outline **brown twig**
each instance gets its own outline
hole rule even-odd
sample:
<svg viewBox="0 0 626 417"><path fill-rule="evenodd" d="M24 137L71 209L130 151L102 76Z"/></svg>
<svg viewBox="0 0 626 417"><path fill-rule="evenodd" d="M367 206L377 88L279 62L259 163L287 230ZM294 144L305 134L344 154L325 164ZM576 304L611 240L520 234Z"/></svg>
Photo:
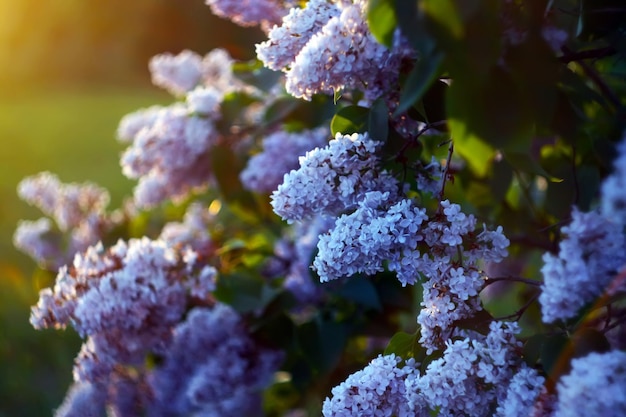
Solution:
<svg viewBox="0 0 626 417"><path fill-rule="evenodd" d="M488 278L485 281L485 287L495 283L504 281L509 282L518 282L523 283L534 286L538 287L543 283L540 281L534 280L522 277L514 276L504 276L500 277Z"/></svg>

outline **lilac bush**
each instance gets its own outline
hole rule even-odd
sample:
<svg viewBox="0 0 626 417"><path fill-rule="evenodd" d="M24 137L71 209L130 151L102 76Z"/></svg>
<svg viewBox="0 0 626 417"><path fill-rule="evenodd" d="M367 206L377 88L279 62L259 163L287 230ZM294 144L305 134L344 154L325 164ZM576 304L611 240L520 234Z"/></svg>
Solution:
<svg viewBox="0 0 626 417"><path fill-rule="evenodd" d="M123 174L138 182L124 208L107 212L108 192L94 184L64 184L50 172L26 179L19 186L20 197L41 210L46 218L19 223L14 244L57 277L32 309L31 322L35 328L72 328L85 340L74 364L74 381L55 416L457 416L555 416L624 415L626 400L626 254L623 184L626 170L625 89L607 75L622 70L624 28L616 23L601 28L584 12L575 23L566 9L583 10L581 1L551 2L544 7L503 0L470 5L444 1L331 0L242 2L206 0L211 12L242 26L258 26L268 38L256 46L257 60L240 63L220 48L203 55L190 51L157 55L149 63L153 83L173 94L173 104L139 110L121 119L116 135L127 147L120 159Z"/></svg>

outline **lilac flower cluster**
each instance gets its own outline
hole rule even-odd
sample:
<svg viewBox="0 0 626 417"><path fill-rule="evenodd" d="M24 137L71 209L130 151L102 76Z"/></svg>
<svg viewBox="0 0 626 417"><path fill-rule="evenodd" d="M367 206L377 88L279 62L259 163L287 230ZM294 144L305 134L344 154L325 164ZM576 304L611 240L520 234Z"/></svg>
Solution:
<svg viewBox="0 0 626 417"><path fill-rule="evenodd" d="M347 417L351 416L380 417L408 417L413 415L405 398L406 394L405 383L406 375L414 371L412 361L399 368L401 359L392 354L387 356L379 356L371 361L365 368L349 376L344 382L332 389L332 398L325 398L322 411L325 417Z"/></svg>
<svg viewBox="0 0 626 417"><path fill-rule="evenodd" d="M273 26L280 23L282 18L295 1L267 0L206 0L206 4L210 7L213 14L232 21L232 22L242 26L253 26L260 25L262 29L266 32Z"/></svg>
<svg viewBox="0 0 626 417"><path fill-rule="evenodd" d="M458 320L465 318L482 309L478 295L484 284L478 261L499 262L507 256L508 239L503 235L501 226L494 231L485 230L476 234L476 221L473 216L464 214L458 205L445 201L441 202L442 211L429 218L425 210L417 208L411 200L403 199L397 202L386 193L373 191L367 193L354 212L340 216L331 230L319 237L317 256L312 264L322 282L359 273L374 274L387 268L397 273L398 280L404 285L412 285L424 279L422 309L417 319L422 331L420 342L430 350L440 348L450 335L443 334Z"/></svg>
<svg viewBox="0 0 626 417"><path fill-rule="evenodd" d="M31 322L35 328L63 328L70 323L82 337L88 337L77 359L74 373L76 381L102 382L106 380L117 365L139 365L143 363L146 353L164 346L170 338L171 327L179 322L184 313L191 296L206 300L214 288L216 270L212 267L197 261L197 257L185 256L162 241L144 238L139 240L121 241L106 252L101 244L91 247L83 254L77 254L71 267L64 267L60 269L53 289L48 288L41 290L39 302L32 310Z"/></svg>
<svg viewBox="0 0 626 417"><path fill-rule="evenodd" d="M584 357L573 359L571 372L567 375L562 376L557 385L558 397L554 417L579 416L599 416L616 417L626 415L626 352L616 350L604 353L592 353Z"/></svg>
<svg viewBox="0 0 626 417"><path fill-rule="evenodd" d="M369 138L367 134L342 135L338 132L336 136L325 148L313 149L300 158L300 168L285 174L283 182L272 195L272 205L276 213L289 222L298 221L319 214L334 216L344 211L355 208L367 192L375 190L389 193L389 199L397 199L399 184L391 174L380 168L380 160L375 154L382 144Z"/></svg>
<svg viewBox="0 0 626 417"><path fill-rule="evenodd" d="M491 322L489 333L485 336L476 333L471 336L448 341L441 357L430 362L424 372L420 373L420 364L411 359L403 363L396 355L380 356L363 369L353 374L344 382L332 390L333 397L325 400L323 408L324 416L415 416L424 417L432 415L435 410L439 416L469 416L484 417L491 416L497 405L499 415L524 416L539 393L545 391L543 385L544 379L522 364L516 351L522 344L514 337L520 330L516 323ZM530 406L525 409L520 408L522 404Z"/></svg>
<svg viewBox="0 0 626 417"><path fill-rule="evenodd" d="M219 137L214 122L220 118L220 106L226 92L244 87L235 81L231 68L232 60L224 50L216 49L203 57L190 51L184 51L177 55L164 54L154 57L150 64L153 82L178 96L185 96L186 100L167 107L154 106L125 116L118 127L118 139L131 145L122 155L121 162L124 175L139 181L134 193L135 204L141 208L150 208L170 198L177 201L185 197L191 192L207 185L212 178L209 151Z"/></svg>
<svg viewBox="0 0 626 417"><path fill-rule="evenodd" d="M36 221L21 221L13 237L14 246L28 254L44 267L55 269L71 261L74 253L85 250L89 246L98 242L111 224L106 211L110 196L106 190L92 183L77 184L62 184L55 175L45 172L22 180L18 186L18 193L21 199L37 207L54 221L55 226L49 218L43 218ZM65 233L69 241L63 242Z"/></svg>
<svg viewBox="0 0 626 417"><path fill-rule="evenodd" d="M258 415L260 409L262 390L272 382L272 377L284 358L282 353L259 345L251 338L238 314L230 307L218 303L212 308L195 308L191 310L186 319L174 329L172 342L164 356L163 362L148 378L155 400L150 407L150 417L194 415L200 415L209 417L248 416Z"/></svg>
<svg viewBox="0 0 626 417"><path fill-rule="evenodd" d="M122 155L121 162L124 175L139 181L134 193L134 200L138 207L146 208L154 206L169 198L180 199L195 189L206 185L212 176L208 155L208 151L214 143L218 134L211 119L190 115L190 110L182 104L176 104L159 109L156 113L145 117L146 120L152 118L153 122L139 130L133 139L131 146ZM156 109L152 109L148 112L153 113Z"/></svg>
<svg viewBox="0 0 626 417"><path fill-rule="evenodd" d="M322 0L308 2L305 9L293 9L283 20L283 25L271 30L267 41L257 46L257 55L267 68L285 71L287 92L296 97L308 100L316 93L332 94L342 90L358 90L364 92L366 101L372 101L390 91L397 81L402 59L413 57L414 53L397 34L394 47L390 50L377 42L369 30L365 17L368 2L364 0L327 2Z"/></svg>
<svg viewBox="0 0 626 417"><path fill-rule="evenodd" d="M622 229L595 211L583 213L574 208L571 223L560 230L565 237L560 242L558 255L547 253L543 256L544 265L541 270L544 280L539 300L541 304L543 321L549 323L574 317L580 308L606 292L610 295L624 289L624 283L614 282L615 275L626 265L625 238Z"/></svg>
<svg viewBox="0 0 626 417"><path fill-rule="evenodd" d="M366 194L356 210L352 213L338 218L333 229L321 236L318 245L318 253L314 261L313 266L323 282L345 276L350 276L356 273L373 274L384 270L383 264L389 261L389 269L398 272L398 278L403 285L415 283L419 276L417 265L406 261L405 254L416 249L423 236L419 232L420 226L427 218L425 211L414 206L410 200L402 200L395 204L388 192L371 191Z"/></svg>
<svg viewBox="0 0 626 417"><path fill-rule="evenodd" d="M417 415L428 415L429 410L438 410L438 416L454 415L489 416L494 405L505 396L508 383L515 371L520 365L520 359L514 350L522 345L514 336L520 331L516 323L492 322L488 336L479 336L446 342L446 347L441 358L435 360L428 365L423 376L416 372L408 374L406 381L406 395L410 409Z"/></svg>
<svg viewBox="0 0 626 417"><path fill-rule="evenodd" d="M211 87L223 92L232 89L236 83L232 74L232 59L224 49L215 49L203 57L192 51L185 50L176 55L166 53L157 55L150 60L149 67L154 84L165 89L175 96L183 96L200 86Z"/></svg>
<svg viewBox="0 0 626 417"><path fill-rule="evenodd" d="M292 236L281 239L276 243L274 250L276 257L272 259L273 263L280 262L283 266L272 275L284 275L283 287L292 293L301 304L317 302L321 295L323 289L313 281L310 266L311 260L315 252L321 234L326 232L333 226L334 222L330 217L318 216L311 219L294 224Z"/></svg>
<svg viewBox="0 0 626 417"><path fill-rule="evenodd" d="M247 189L262 193L274 191L281 183L285 174L298 167L298 157L315 148L323 147L327 144L329 134L328 129L322 127L312 130L306 130L295 133L290 133L282 130L271 134L263 139L263 151L251 157L248 161L246 168L241 172L240 177L243 184Z"/></svg>
<svg viewBox="0 0 626 417"><path fill-rule="evenodd" d="M536 370L523 365L518 372L514 375L510 381L504 398L500 400L495 416L500 417L517 417L526 415L539 417L547 414L542 409L542 404L540 398L547 395L547 390L544 385L545 381L544 377L538 374Z"/></svg>

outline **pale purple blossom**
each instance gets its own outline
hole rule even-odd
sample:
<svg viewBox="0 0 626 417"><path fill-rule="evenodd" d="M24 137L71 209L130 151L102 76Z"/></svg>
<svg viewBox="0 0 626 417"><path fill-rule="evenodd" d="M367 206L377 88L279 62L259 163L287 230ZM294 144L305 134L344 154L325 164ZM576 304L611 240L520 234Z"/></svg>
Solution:
<svg viewBox="0 0 626 417"><path fill-rule="evenodd" d="M282 183L284 175L290 171L298 168L298 157L315 148L322 147L328 143L329 132L327 128L323 127L317 129L291 133L280 130L265 137L262 142L263 151L252 156L248 161L246 168L241 172L240 177L243 184L247 189L262 193L274 191Z"/></svg>
<svg viewBox="0 0 626 417"><path fill-rule="evenodd" d="M149 415L153 417L166 416L195 415L222 417L249 415L256 415L261 405L261 391L272 382L273 375L283 360L282 352L262 346L253 340L248 333L241 317L229 306L219 303L210 308L195 308L190 311L185 321L175 327L171 344L163 356L163 363L152 372L148 379L154 396Z"/></svg>
<svg viewBox="0 0 626 417"><path fill-rule="evenodd" d="M336 136L325 148L315 148L300 158L300 168L293 170L285 175L282 183L272 195L272 204L274 211L284 219L291 222L309 218L316 214L336 215L346 210L354 209L364 197L365 193L375 190L389 193L388 197L391 201L397 198L399 184L391 174L380 168L380 160L375 154L382 144L371 139L365 134L342 135L338 132Z"/></svg>
<svg viewBox="0 0 626 417"><path fill-rule="evenodd" d="M419 264L403 262L403 252L416 250L418 244L423 238L419 227L427 218L425 210L414 206L410 200L401 200L393 205L394 199L387 193L374 191L365 194L364 199L353 213L339 217L334 226L327 234L321 235L318 245L318 253L314 261L313 266L323 282L358 273L373 274L384 270L384 262L389 261L389 269L397 272L398 279L403 285L412 284L419 279Z"/></svg>
<svg viewBox="0 0 626 417"><path fill-rule="evenodd" d="M503 398L508 383L521 362L515 351L522 345L514 337L520 330L516 323L492 322L488 335L447 341L442 357L431 362L422 375L417 372L407 374L406 384L406 395L410 409L419 415L427 415L428 410L437 410L440 415L469 415L477 417L491 416L492 408L499 398Z"/></svg>
<svg viewBox="0 0 626 417"><path fill-rule="evenodd" d="M121 241L107 251L100 245L91 247L83 254L77 254L71 268L64 267L59 270L54 288L42 289L38 305L32 308L31 322L35 328L63 328L70 324L83 337L88 337L75 365L75 381L96 381L106 379L116 364L135 365L142 363L147 352L160 346L167 342L170 328L180 320L191 296L206 299L214 289L216 270L192 257L186 263L182 254L162 241L152 241L145 238L140 240Z"/></svg>
<svg viewBox="0 0 626 417"><path fill-rule="evenodd" d="M401 359L392 354L387 356L380 355L374 359L363 369L351 375L343 382L332 389L332 396L324 401L322 412L325 417L347 417L351 416L380 417L408 417L414 415L409 408L406 398L406 390L404 382L406 375L414 371L413 362L400 366Z"/></svg>
<svg viewBox="0 0 626 417"><path fill-rule="evenodd" d="M538 373L535 369L524 366L522 366L518 372L513 376L509 383L504 398L500 400L495 416L498 417L508 417L533 416L540 417L544 415L539 406L539 399L541 395L547 395L547 390L544 385L546 379Z"/></svg>
<svg viewBox="0 0 626 417"><path fill-rule="evenodd" d="M169 198L176 199L183 198L195 189L206 186L211 178L210 160L208 153L218 134L212 122L208 118L191 115L189 109L180 103L159 109L152 119L152 124L145 126L137 132L129 148L122 154L121 161L124 175L130 178L139 180L135 193L135 203L142 208L151 207Z"/></svg>
<svg viewBox="0 0 626 417"><path fill-rule="evenodd" d="M190 91L200 83L202 79L202 57L193 51L185 50L176 55L168 53L160 54L153 57L149 63L149 67L154 84L165 89L175 96L181 96Z"/></svg>
<svg viewBox="0 0 626 417"><path fill-rule="evenodd" d="M608 417L620 417L626 415L626 352L615 350L604 353L591 353L584 357L572 359L572 368L569 374L562 376L557 385L558 392L555 417L599 416Z"/></svg>
<svg viewBox="0 0 626 417"><path fill-rule="evenodd" d="M292 2L277 0L206 0L206 4L210 7L212 12L218 16L232 21L232 22L241 26L255 26L259 25L266 31L275 25L280 23L283 16L287 13Z"/></svg>
<svg viewBox="0 0 626 417"><path fill-rule="evenodd" d="M370 32L365 17L367 2L363 0L355 1L339 1L332 4L322 1L311 1L305 9L292 11L283 21L283 26L274 28L269 34L269 40L257 46L257 55L267 68L282 70L286 73L286 90L293 96L310 100L314 93L332 94L344 90L357 90L365 92L365 101L372 101L390 91L397 81L402 59L415 57L397 32L392 50L378 43Z"/></svg>
<svg viewBox="0 0 626 417"><path fill-rule="evenodd" d="M111 226L106 210L110 198L107 190L91 183L62 183L55 175L45 172L22 180L18 186L18 195L26 202L37 207L46 215L54 220L54 224L48 219L41 219L35 222L20 222L13 238L15 246L31 256L41 265L55 270L70 261L76 252L82 251L99 241Z"/></svg>
<svg viewBox="0 0 626 417"><path fill-rule="evenodd" d="M582 307L604 293L612 294L623 289L624 284L612 285L616 276L626 263L625 241L622 229L595 211L583 213L573 208L571 223L561 229L564 238L560 241L558 254L545 253L543 257L544 265L541 270L544 280L539 300L542 310L542 318L545 323L573 318Z"/></svg>

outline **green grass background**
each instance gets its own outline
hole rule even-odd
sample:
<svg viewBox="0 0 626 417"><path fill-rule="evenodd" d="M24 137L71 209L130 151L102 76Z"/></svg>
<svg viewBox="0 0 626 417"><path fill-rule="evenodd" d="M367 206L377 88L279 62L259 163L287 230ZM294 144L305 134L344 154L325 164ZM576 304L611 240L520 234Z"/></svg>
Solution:
<svg viewBox="0 0 626 417"><path fill-rule="evenodd" d="M55 173L65 182L92 181L108 188L112 197L110 208L118 207L123 198L132 191L133 183L122 176L119 164L119 156L124 146L116 141L115 133L119 120L126 113L155 104L167 104L172 99L155 88L137 88L73 87L69 89L35 89L14 94L0 91L0 371L0 417L33 416L49 416L60 403L70 383L73 358L77 354L81 342L73 331L35 331L29 323L30 306L36 303L39 289L52 285L54 277L37 271L35 263L12 247L12 235L19 219L35 220L42 216L38 210L25 204L16 197L16 186L22 178L45 170Z"/></svg>

